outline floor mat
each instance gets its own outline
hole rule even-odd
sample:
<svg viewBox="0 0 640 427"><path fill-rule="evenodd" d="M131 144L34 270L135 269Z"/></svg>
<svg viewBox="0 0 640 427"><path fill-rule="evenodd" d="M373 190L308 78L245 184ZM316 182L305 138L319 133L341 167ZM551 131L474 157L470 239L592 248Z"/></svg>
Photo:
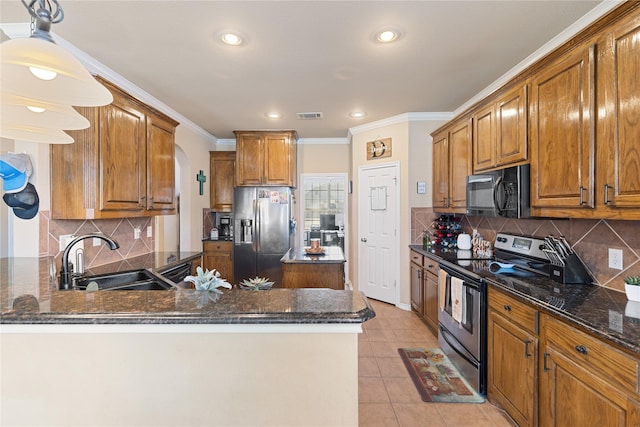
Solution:
<svg viewBox="0 0 640 427"><path fill-rule="evenodd" d="M486 400L470 386L440 349L405 348L399 348L398 352L423 400L427 402L440 402L481 403Z"/></svg>

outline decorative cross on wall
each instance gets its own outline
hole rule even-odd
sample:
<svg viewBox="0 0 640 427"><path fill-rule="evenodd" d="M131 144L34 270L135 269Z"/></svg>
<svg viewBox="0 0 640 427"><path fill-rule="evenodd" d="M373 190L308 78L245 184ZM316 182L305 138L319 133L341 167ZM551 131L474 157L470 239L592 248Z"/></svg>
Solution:
<svg viewBox="0 0 640 427"><path fill-rule="evenodd" d="M201 169L196 177L196 178L199 183L199 194L202 195L203 195L203 191L204 187L203 186L204 182L206 182L206 177Z"/></svg>

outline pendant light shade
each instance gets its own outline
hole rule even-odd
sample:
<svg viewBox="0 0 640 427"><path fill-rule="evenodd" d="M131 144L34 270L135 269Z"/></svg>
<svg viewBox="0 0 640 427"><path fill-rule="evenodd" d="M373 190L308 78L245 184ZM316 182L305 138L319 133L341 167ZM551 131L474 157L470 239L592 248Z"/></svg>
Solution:
<svg viewBox="0 0 640 427"><path fill-rule="evenodd" d="M56 104L64 104L78 106L98 106L110 104L113 98L109 90L99 83L95 79L72 54L54 43L36 38L13 39L0 44L1 84L3 92Z"/></svg>
<svg viewBox="0 0 640 427"><path fill-rule="evenodd" d="M1 123L6 123L26 126L31 125L38 128L71 130L84 129L90 126L89 121L70 106L61 104L55 104L12 94L8 94L0 93L1 103L0 111Z"/></svg>
<svg viewBox="0 0 640 427"><path fill-rule="evenodd" d="M14 124L8 125L3 122L0 128L1 137L17 140L51 144L69 144L74 142L73 138L61 130L55 129L50 129L38 128L31 125L25 126Z"/></svg>

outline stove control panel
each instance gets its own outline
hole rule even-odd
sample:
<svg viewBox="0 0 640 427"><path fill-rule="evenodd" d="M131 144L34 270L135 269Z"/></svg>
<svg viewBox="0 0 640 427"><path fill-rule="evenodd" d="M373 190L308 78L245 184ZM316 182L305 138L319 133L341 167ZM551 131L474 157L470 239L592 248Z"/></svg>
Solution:
<svg viewBox="0 0 640 427"><path fill-rule="evenodd" d="M543 239L521 236L517 236L504 233L498 233L495 240L494 248L497 249L529 257L537 258L545 260L547 259L546 255L542 250L545 245Z"/></svg>

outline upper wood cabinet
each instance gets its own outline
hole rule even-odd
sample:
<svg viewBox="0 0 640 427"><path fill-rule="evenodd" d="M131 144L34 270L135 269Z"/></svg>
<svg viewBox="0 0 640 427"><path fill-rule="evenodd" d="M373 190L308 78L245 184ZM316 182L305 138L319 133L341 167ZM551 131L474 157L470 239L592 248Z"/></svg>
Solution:
<svg viewBox="0 0 640 427"><path fill-rule="evenodd" d="M472 169L471 160L471 146L472 122L470 118L463 118L431 135L433 139L433 206L438 212L459 213L466 213L466 177L471 174Z"/></svg>
<svg viewBox="0 0 640 427"><path fill-rule="evenodd" d="M594 172L595 138L594 118L595 110L595 45L588 45L578 48L549 65L533 76L532 80L531 121L531 147L532 151L531 174L531 208L594 208Z"/></svg>
<svg viewBox="0 0 640 427"><path fill-rule="evenodd" d="M211 179L210 188L210 206L212 211L221 212L232 212L234 193L235 159L236 157L236 151L212 151L210 154L210 175Z"/></svg>
<svg viewBox="0 0 640 427"><path fill-rule="evenodd" d="M235 131L236 137L236 151L235 182L236 186L283 186L294 187L296 183L296 165L297 161L296 150L297 135L295 131Z"/></svg>
<svg viewBox="0 0 640 427"><path fill-rule="evenodd" d="M485 106L478 109L473 116L474 129L473 134L473 171L476 172L526 162L528 158L527 129L527 95L528 85L524 84L513 88L498 96L498 98Z"/></svg>
<svg viewBox="0 0 640 427"><path fill-rule="evenodd" d="M114 101L107 106L78 108L79 112L90 121L90 128L69 132L76 142L66 145L52 145L50 149L51 169L51 216L56 219L79 219L112 218L175 214L175 129L177 122L145 105L110 83L100 80L113 93Z"/></svg>
<svg viewBox="0 0 640 427"><path fill-rule="evenodd" d="M598 211L602 216L614 218L619 217L640 219L640 161L640 16L636 14L617 24L598 41L598 65L597 82L598 116L597 139L597 176L596 199Z"/></svg>

